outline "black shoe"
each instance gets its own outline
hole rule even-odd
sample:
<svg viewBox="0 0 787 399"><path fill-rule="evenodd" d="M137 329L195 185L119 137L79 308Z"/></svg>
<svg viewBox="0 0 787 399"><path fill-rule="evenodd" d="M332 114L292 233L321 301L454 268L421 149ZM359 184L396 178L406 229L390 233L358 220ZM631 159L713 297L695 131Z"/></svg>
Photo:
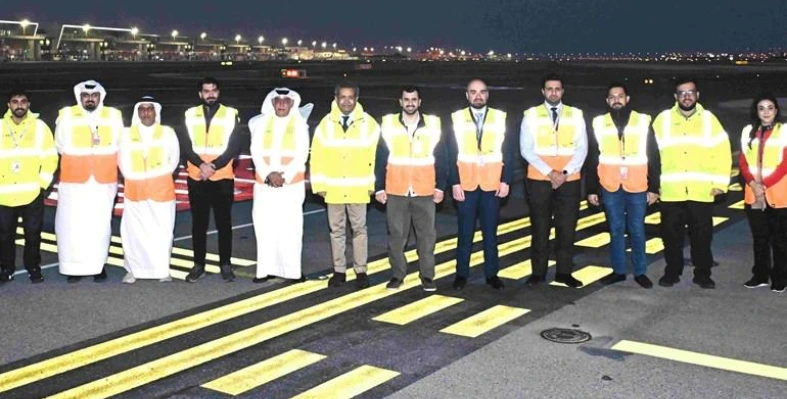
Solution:
<svg viewBox="0 0 787 399"><path fill-rule="evenodd" d="M504 288L504 285L502 281L497 276L493 276L486 279L486 283L496 290L500 290Z"/></svg>
<svg viewBox="0 0 787 399"><path fill-rule="evenodd" d="M367 273L356 273L356 287L359 289L364 289L369 287L370 285Z"/></svg>
<svg viewBox="0 0 787 399"><path fill-rule="evenodd" d="M99 283L106 281L107 277L106 269L104 268L103 267L101 273L94 275L93 280L94 282Z"/></svg>
<svg viewBox="0 0 787 399"><path fill-rule="evenodd" d="M627 275L623 274L612 273L604 277L599 281L603 285L609 285L624 281L626 280L626 276Z"/></svg>
<svg viewBox="0 0 787 399"><path fill-rule="evenodd" d="M651 280L644 274L636 276L635 277L634 279L642 288L649 289L653 287L653 284Z"/></svg>
<svg viewBox="0 0 787 399"><path fill-rule="evenodd" d="M403 280L394 277L387 283L386 288L389 290L398 290L401 286L403 282Z"/></svg>
<svg viewBox="0 0 787 399"><path fill-rule="evenodd" d="M329 278L328 285L330 287L340 287L346 280L346 274L344 273L334 272L334 273L330 279Z"/></svg>
<svg viewBox="0 0 787 399"><path fill-rule="evenodd" d="M699 286L704 289L714 289L715 287L715 282L709 277L696 277L696 275L693 279L693 283L697 284Z"/></svg>
<svg viewBox="0 0 787 399"><path fill-rule="evenodd" d="M2 283L9 282L14 280L14 272L12 271L2 271L4 272L0 272L0 283Z"/></svg>
<svg viewBox="0 0 787 399"><path fill-rule="evenodd" d="M256 278L256 277L252 279L252 282L256 284L260 284L268 281L272 278L270 276L266 276L264 277Z"/></svg>
<svg viewBox="0 0 787 399"><path fill-rule="evenodd" d="M535 287L543 283L545 283L545 278L544 276L536 275L532 275L527 279L525 284L530 287Z"/></svg>
<svg viewBox="0 0 787 399"><path fill-rule="evenodd" d="M82 278L82 276L68 276L67 278L67 282L70 283L75 283L79 282Z"/></svg>
<svg viewBox="0 0 787 399"><path fill-rule="evenodd" d="M581 288L583 285L583 283L576 279L570 274L556 274L554 281L558 283L562 283L571 288Z"/></svg>
<svg viewBox="0 0 787 399"><path fill-rule="evenodd" d="M303 276L303 274L300 278L294 279L287 279L287 281L291 284L296 284L306 282L307 280L306 276Z"/></svg>
<svg viewBox="0 0 787 399"><path fill-rule="evenodd" d="M768 286L768 281L770 280L766 277L767 278L760 278L756 276L754 276L743 285L747 288L755 288Z"/></svg>
<svg viewBox="0 0 787 399"><path fill-rule="evenodd" d="M664 276L660 278L658 282L659 286L666 287L671 287L679 282L680 282L680 277L676 276L674 276L664 275Z"/></svg>
<svg viewBox="0 0 787 399"><path fill-rule="evenodd" d="M231 264L223 264L225 265L220 265L220 272L222 277L226 282L230 282L234 281L235 276L232 270L232 268Z"/></svg>
<svg viewBox="0 0 787 399"><path fill-rule="evenodd" d="M784 293L787 288L787 283L785 282L781 282L777 283L773 283L771 286L771 290L774 292L779 293Z"/></svg>
<svg viewBox="0 0 787 399"><path fill-rule="evenodd" d="M186 277L186 281L190 283L194 283L196 282L205 275L205 265L198 264L194 264L193 268L192 269Z"/></svg>
<svg viewBox="0 0 787 399"><path fill-rule="evenodd" d="M433 292L437 290L437 289L436 285L432 279L426 278L422 278L421 281L423 290L427 292Z"/></svg>
<svg viewBox="0 0 787 399"><path fill-rule="evenodd" d="M31 283L35 284L40 283L44 281L44 278L40 270L35 270L30 272L29 271L29 276Z"/></svg>
<svg viewBox="0 0 787 399"><path fill-rule="evenodd" d="M454 290L460 290L464 289L467 283L467 279L466 277L456 276L453 285Z"/></svg>

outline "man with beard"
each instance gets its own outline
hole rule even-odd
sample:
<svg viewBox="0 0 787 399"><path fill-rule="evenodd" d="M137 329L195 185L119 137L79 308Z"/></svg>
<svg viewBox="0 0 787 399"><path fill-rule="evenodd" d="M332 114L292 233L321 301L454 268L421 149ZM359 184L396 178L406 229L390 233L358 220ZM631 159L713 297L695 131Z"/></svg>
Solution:
<svg viewBox="0 0 787 399"><path fill-rule="evenodd" d="M435 223L435 204L442 203L447 176L445 149L441 139L441 121L439 117L420 113L421 100L419 88L412 86L401 89L399 101L401 112L384 116L382 120L381 135L383 139L378 147L376 159L376 201L387 206L387 221L389 237L389 260L393 276L387 285L387 289L399 289L407 273L407 263L404 254L411 226L415 228L421 282L424 291L436 291L434 280L435 266L434 250L436 238Z"/></svg>
<svg viewBox="0 0 787 399"><path fill-rule="evenodd" d="M30 112L30 98L24 90L12 90L8 97L7 110L0 125L0 151L4 155L0 160L0 284L13 280L16 268L15 259L16 249L15 241L18 218L22 218L25 242L23 261L32 283L40 283L44 280L40 267L40 249L45 190L51 185L58 161L52 134L48 126L38 118L38 114Z"/></svg>
<svg viewBox="0 0 787 399"><path fill-rule="evenodd" d="M156 279L160 281L171 281L169 269L176 212L175 191L173 172L178 166L180 159L180 150L176 134L172 128L161 124L161 105L151 97L145 95L135 106L130 128L124 130L120 140L119 151L119 168L124 178L124 210L120 229L124 253L124 265L127 271L122 281L128 284L134 283L138 279Z"/></svg>
<svg viewBox="0 0 787 399"><path fill-rule="evenodd" d="M729 138L718 119L698 102L699 96L697 81L693 79L677 79L674 96L676 103L673 107L660 113L652 123L661 156L661 190L660 194L661 208L661 227L665 250L666 267L664 276L659 280L659 286L670 287L679 282L684 266L683 249L687 223L690 237L692 263L695 267L693 282L706 290L716 287L710 276L713 259L711 251L713 204L716 196L727 192L730 178L732 158Z"/></svg>
<svg viewBox="0 0 787 399"><path fill-rule="evenodd" d="M302 98L298 93L287 88L276 88L269 93L262 104L261 114L251 119L249 125L251 136L251 153L256 173L252 215L257 243L257 270L253 283L262 283L275 276L295 281L302 280L301 260L303 239L303 213L302 206L305 199L305 166L309 152L309 134L307 122L298 110Z"/></svg>
<svg viewBox="0 0 787 399"><path fill-rule="evenodd" d="M613 272L600 280L605 285L624 281L626 277L626 230L631 242L634 279L642 288L652 288L652 283L646 275L645 228L644 220L647 206L655 203L658 198L660 166L658 148L650 128L651 116L633 110L628 106L630 99L625 85L614 83L607 90L606 104L610 107L608 112L593 119L593 134L589 135L589 150L585 168L585 179L588 202L595 206L603 205L610 230L611 241L610 256Z"/></svg>
<svg viewBox="0 0 787 399"><path fill-rule="evenodd" d="M500 200L508 196L513 173L513 159L506 137L506 112L487 106L489 94L488 87L484 80L476 78L467 83L466 96L469 106L452 114L453 134L449 144L449 183L452 187L452 194L458 208L458 235L456 275L453 285L454 290L461 290L466 286L470 273L470 260L477 215L480 221L483 240L484 262L484 272L487 284L498 291L505 286L497 275L498 269L497 229L499 218Z"/></svg>
<svg viewBox="0 0 787 399"><path fill-rule="evenodd" d="M198 83L198 94L202 104L188 109L185 114L185 130L187 134L180 135L181 153L187 163L188 177L187 182L192 222L192 236L194 252L194 266L185 281L194 283L205 274L206 243L210 212L213 210L218 235L221 278L228 282L235 280L231 265L232 239L231 210L234 198L234 181L233 160L240 152L242 146L241 135L234 130L239 121L238 110L219 103L220 91L219 83L215 78L206 77Z"/></svg>
<svg viewBox="0 0 787 399"><path fill-rule="evenodd" d="M562 79L556 75L549 75L543 79L541 92L545 99L544 103L530 108L524 112L520 137L521 154L529 164L526 183L532 226L532 274L526 282L528 286L534 287L544 282L548 266L550 227L554 216L557 243L556 249L557 267L554 281L577 289L584 284L573 277L573 249L581 192L580 172L587 154L587 139L586 126L582 110L561 103L564 92Z"/></svg>
<svg viewBox="0 0 787 399"><path fill-rule="evenodd" d="M107 277L105 267L111 236L111 221L117 189L117 162L118 140L124 127L120 110L103 105L107 92L97 81L89 80L74 86L74 92L78 105L61 109L56 123L55 144L61 156L60 179L58 186L58 202L55 224L57 240L60 273L67 276L70 283L78 282L82 276L94 275L94 282L103 282Z"/></svg>
<svg viewBox="0 0 787 399"><path fill-rule="evenodd" d="M380 128L375 119L365 112L358 101L359 89L357 85L345 81L336 85L330 113L321 120L315 131L311 151L311 183L313 192L323 197L328 206L328 212L334 273L327 284L332 287L340 287L346 280L346 226L348 217L352 229L353 267L356 274L356 287L361 289L369 287L367 272L367 231L366 220L367 206L374 191L375 183L374 173L376 149L380 134Z"/></svg>

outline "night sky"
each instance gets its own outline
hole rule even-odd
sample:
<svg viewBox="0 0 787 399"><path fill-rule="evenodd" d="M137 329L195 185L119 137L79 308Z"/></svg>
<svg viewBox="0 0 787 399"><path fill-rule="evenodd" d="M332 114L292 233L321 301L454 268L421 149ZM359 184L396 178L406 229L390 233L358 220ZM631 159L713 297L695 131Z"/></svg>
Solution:
<svg viewBox="0 0 787 399"><path fill-rule="evenodd" d="M125 27L138 26L142 32L165 34L176 28L183 34L195 37L201 32L230 39L237 33L253 38L264 34L267 44L286 36L291 40L339 42L342 47L384 45L461 47L483 53L493 48L499 52L558 53L567 52L630 52L758 50L787 46L787 1L783 0L561 0L454 0L450 1L300 0L258 1L204 0L174 1L152 0L118 1L107 0L91 1L36 0L25 2L9 2L0 10L0 19L28 19L41 22L43 26L58 26L62 23Z"/></svg>

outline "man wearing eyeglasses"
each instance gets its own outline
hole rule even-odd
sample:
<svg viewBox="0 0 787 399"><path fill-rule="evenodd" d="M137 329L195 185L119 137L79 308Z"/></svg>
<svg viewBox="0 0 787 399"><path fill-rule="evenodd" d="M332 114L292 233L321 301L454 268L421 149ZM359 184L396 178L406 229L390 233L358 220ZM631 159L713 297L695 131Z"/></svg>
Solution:
<svg viewBox="0 0 787 399"><path fill-rule="evenodd" d="M691 258L695 268L693 282L705 289L716 288L711 276L711 267L713 260L711 251L713 202L716 196L727 192L732 158L729 137L716 117L697 102L700 95L696 79L678 79L675 84L675 94L676 104L671 108L660 113L654 121L653 126L661 157L660 195L661 205L661 226L667 264L664 275L659 281L659 286L670 287L679 282L684 266L683 249L687 223L690 237Z"/></svg>

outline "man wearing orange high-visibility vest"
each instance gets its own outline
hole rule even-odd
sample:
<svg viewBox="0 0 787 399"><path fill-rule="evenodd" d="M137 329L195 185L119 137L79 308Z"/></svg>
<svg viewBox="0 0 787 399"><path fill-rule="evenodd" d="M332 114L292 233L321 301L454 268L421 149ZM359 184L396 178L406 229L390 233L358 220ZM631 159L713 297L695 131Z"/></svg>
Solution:
<svg viewBox="0 0 787 399"><path fill-rule="evenodd" d="M84 276L94 275L94 282L106 281L105 263L107 259L111 236L111 221L117 189L117 162L118 140L124 127L120 110L104 105L106 91L97 81L89 80L74 86L74 93L78 104L61 109L56 123L55 138L56 147L61 155L60 177L58 187L58 202L55 224L57 240L60 273L67 276L70 283L77 282Z"/></svg>
<svg viewBox="0 0 787 399"><path fill-rule="evenodd" d="M386 115L382 118L381 133L382 138L376 158L376 201L386 205L387 222L389 237L389 259L393 275L387 286L388 289L399 289L407 273L407 261L404 254L411 226L415 229L421 284L424 291L436 291L434 253L436 236L435 227L435 204L442 202L447 178L447 164L445 147L441 138L441 121L439 117L420 112L421 98L419 89L413 86L401 89L399 102L402 112Z"/></svg>
<svg viewBox="0 0 787 399"><path fill-rule="evenodd" d="M24 90L12 90L8 97L8 110L5 114L0 125L0 152L4 155L0 159L0 283L13 280L16 267L16 246L15 241L18 218L21 217L25 240L23 262L32 283L39 283L44 281L40 266L40 251L45 192L51 184L58 160L51 131L36 113L30 112L30 97Z"/></svg>
<svg viewBox="0 0 787 399"><path fill-rule="evenodd" d="M470 273L470 261L476 218L480 219L483 242L484 262L484 272L487 284L498 291L505 286L498 276L499 262L497 243L497 228L499 220L500 200L508 196L513 175L513 157L506 139L506 112L488 106L489 91L486 82L478 78L470 81L466 88L467 107L452 113L453 134L449 136L448 146L449 162L449 183L452 188L452 194L458 209L458 239L456 265L456 274L453 286L454 290L462 290L466 286Z"/></svg>
<svg viewBox="0 0 787 399"><path fill-rule="evenodd" d="M228 282L235 280L231 265L232 239L231 210L234 198L234 181L233 160L240 152L242 144L241 135L234 130L239 120L238 111L219 102L220 92L219 81L209 77L201 80L198 85L198 94L203 103L187 110L185 114L185 129L187 133L179 137L183 158L187 161L188 177L187 182L192 222L192 236L194 252L194 266L185 281L194 283L205 274L206 245L210 211L213 210L218 236L221 277Z"/></svg>
<svg viewBox="0 0 787 399"><path fill-rule="evenodd" d="M122 281L128 284L134 283L138 279L155 279L163 282L171 281L169 268L176 211L175 190L173 172L178 166L180 159L179 143L175 132L171 127L161 125L161 105L151 97L145 96L135 106L130 128L124 130L119 143L119 168L124 178L124 210L120 228L124 254L124 265L127 271Z"/></svg>
<svg viewBox="0 0 787 399"><path fill-rule="evenodd" d="M546 101L525 111L521 127L520 144L522 155L529 164L526 182L532 227L532 274L525 283L529 286L537 286L545 281L548 265L550 227L554 218L557 242L556 251L557 263L554 281L576 289L584 285L572 276L573 268L573 248L581 191L580 173L587 154L587 140L586 125L582 110L566 105L562 101L564 91L562 78L554 74L543 78L541 91Z"/></svg>
<svg viewBox="0 0 787 399"><path fill-rule="evenodd" d="M303 205L305 198L305 166L309 152L309 133L306 119L298 112L301 98L298 93L287 88L276 88L268 94L262 105L261 114L250 120L251 144L250 150L255 167L256 179L252 216L257 243L257 270L253 283L262 283L274 276L298 282L302 277L301 261L303 238Z"/></svg>
<svg viewBox="0 0 787 399"><path fill-rule="evenodd" d="M611 237L610 256L613 272L599 281L605 285L626 281L626 231L631 244L631 249L634 279L643 288L652 288L653 284L646 274L647 268L645 226L645 216L648 205L652 205L658 199L660 166L658 147L650 127L651 116L635 111L628 106L630 99L626 87L618 83L613 83L608 87L606 101L609 107L608 112L594 118L592 124L593 134L589 135L589 149L585 167L585 179L588 202L595 206L603 206L608 223Z"/></svg>

